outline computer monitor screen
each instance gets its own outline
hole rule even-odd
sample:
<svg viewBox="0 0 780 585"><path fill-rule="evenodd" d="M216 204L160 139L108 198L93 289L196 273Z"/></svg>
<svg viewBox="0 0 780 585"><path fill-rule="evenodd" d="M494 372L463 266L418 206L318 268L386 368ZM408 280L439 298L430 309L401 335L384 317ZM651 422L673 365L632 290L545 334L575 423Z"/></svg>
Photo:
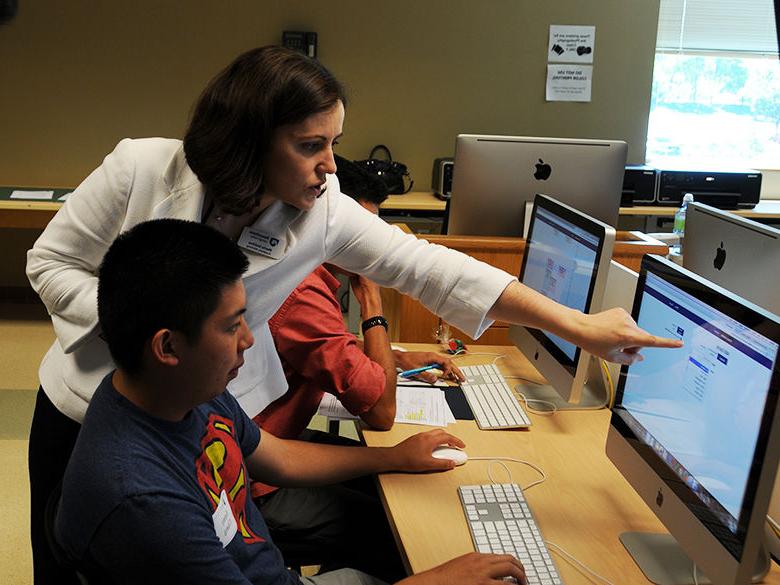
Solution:
<svg viewBox="0 0 780 585"><path fill-rule="evenodd" d="M695 273L706 278L719 285L776 314L780 314L780 272L777 268L780 264L780 229L759 223L732 213L694 202L687 206L683 255L683 266Z"/></svg>
<svg viewBox="0 0 780 585"><path fill-rule="evenodd" d="M521 283L557 302L584 313L599 309L614 243L615 232L613 228L549 197L538 194L535 200L519 278ZM589 358L579 347L551 333L531 328L511 326L510 337L546 378L565 401L578 401L580 388L584 382Z"/></svg>
<svg viewBox="0 0 780 585"><path fill-rule="evenodd" d="M553 138L471 135L462 134L457 137L447 234L460 235L523 236L526 205L538 192L554 194L557 199L611 226L617 224L626 159L627 147L625 142L619 141Z"/></svg>
<svg viewBox="0 0 780 585"><path fill-rule="evenodd" d="M780 381L777 356L780 342L780 322L777 317L664 259L646 256L642 265L632 313L639 326L655 335L683 339L683 349L643 349L644 360L622 368L607 443L607 454L668 529L691 560L680 569L690 575L693 561L713 582L734 583L752 574L763 533L763 523L777 465L775 418Z"/></svg>

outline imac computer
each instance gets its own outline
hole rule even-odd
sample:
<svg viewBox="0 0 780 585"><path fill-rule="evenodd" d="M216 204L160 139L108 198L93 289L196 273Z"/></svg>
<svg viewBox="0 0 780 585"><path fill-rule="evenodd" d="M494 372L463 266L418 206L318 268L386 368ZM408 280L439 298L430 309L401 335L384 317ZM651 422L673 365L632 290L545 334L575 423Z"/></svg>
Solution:
<svg viewBox="0 0 780 585"><path fill-rule="evenodd" d="M554 194L557 199L611 226L615 226L618 218L627 151L627 144L621 141L477 135L464 135L457 136L451 198L449 203L448 234L520 237L525 235L526 203L531 202L538 192Z"/></svg>
<svg viewBox="0 0 780 585"><path fill-rule="evenodd" d="M614 228L548 196L536 194L519 279L521 283L566 306L588 313L599 311L607 277L615 238ZM512 325L509 329L509 338L549 382L549 386L526 385L522 391L527 399L553 403L559 409L588 406L605 405L606 400L600 387L586 385L591 356L579 347L557 336L542 330Z"/></svg>
<svg viewBox="0 0 780 585"><path fill-rule="evenodd" d="M777 268L780 264L780 229L758 223L749 219L699 203L693 202L687 207L683 262L684 267L776 314L780 314L780 272ZM775 487L769 509L770 517L780 518L780 475L775 479ZM780 557L780 537L769 538L767 545L774 556Z"/></svg>
<svg viewBox="0 0 780 585"><path fill-rule="evenodd" d="M608 457L668 530L669 534L623 533L620 539L649 580L661 584L689 583L744 584L765 574L769 565L763 544L765 518L780 454L780 432L777 415L780 370L778 363L780 324L778 317L673 263L656 256L643 257L632 313L639 326L658 336L682 338L684 345L681 349L643 349L644 360L622 368L606 444Z"/></svg>
<svg viewBox="0 0 780 585"><path fill-rule="evenodd" d="M780 314L780 236L780 230L703 204L694 202L687 206L683 255L683 266L693 272L710 280L723 287L776 314Z"/></svg>

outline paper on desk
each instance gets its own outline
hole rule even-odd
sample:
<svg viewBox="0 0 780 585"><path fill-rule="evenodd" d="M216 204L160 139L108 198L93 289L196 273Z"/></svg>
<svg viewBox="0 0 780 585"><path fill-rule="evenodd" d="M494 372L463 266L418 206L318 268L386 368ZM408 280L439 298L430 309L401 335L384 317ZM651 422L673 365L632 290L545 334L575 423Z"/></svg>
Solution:
<svg viewBox="0 0 780 585"><path fill-rule="evenodd" d="M397 411L395 422L400 422L438 426L446 426L456 420L449 407L442 391L432 387L396 387ZM346 420L356 420L360 418L350 413L335 396L325 393L318 408L317 414L331 419Z"/></svg>
<svg viewBox="0 0 780 585"><path fill-rule="evenodd" d="M54 194L54 190L13 190L10 196L10 199L37 200L51 200Z"/></svg>
<svg viewBox="0 0 780 585"><path fill-rule="evenodd" d="M434 388L400 386L396 388L396 396L397 402L395 422L417 424L443 427L455 421L454 417L441 390Z"/></svg>
<svg viewBox="0 0 780 585"><path fill-rule="evenodd" d="M317 414L331 419L348 420L357 420L359 417L350 413L334 395L326 393L325 392L318 408Z"/></svg>

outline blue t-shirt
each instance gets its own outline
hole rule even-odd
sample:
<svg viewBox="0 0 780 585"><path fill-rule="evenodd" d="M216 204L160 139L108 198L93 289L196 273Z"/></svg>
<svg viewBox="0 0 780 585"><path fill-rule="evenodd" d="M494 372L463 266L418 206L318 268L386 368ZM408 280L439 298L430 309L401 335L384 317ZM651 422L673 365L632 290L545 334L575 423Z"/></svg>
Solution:
<svg viewBox="0 0 780 585"><path fill-rule="evenodd" d="M285 568L280 551L272 544L266 524L252 500L244 457L252 453L259 443L261 433L228 392L192 410L180 423L153 418L116 391L108 374L92 398L63 481L62 497L55 527L57 538L72 557L108 573L114 582L149 585L153 583L300 585L300 579Z"/></svg>

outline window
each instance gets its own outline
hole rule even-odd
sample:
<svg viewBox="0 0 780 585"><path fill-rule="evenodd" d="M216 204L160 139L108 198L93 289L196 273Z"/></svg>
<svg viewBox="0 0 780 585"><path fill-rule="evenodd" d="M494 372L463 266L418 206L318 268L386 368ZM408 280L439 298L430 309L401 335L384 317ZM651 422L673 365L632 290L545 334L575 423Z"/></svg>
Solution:
<svg viewBox="0 0 780 585"><path fill-rule="evenodd" d="M660 167L685 165L724 168L780 168L780 63L778 59L773 4L772 0L661 0L646 154L648 164Z"/></svg>

